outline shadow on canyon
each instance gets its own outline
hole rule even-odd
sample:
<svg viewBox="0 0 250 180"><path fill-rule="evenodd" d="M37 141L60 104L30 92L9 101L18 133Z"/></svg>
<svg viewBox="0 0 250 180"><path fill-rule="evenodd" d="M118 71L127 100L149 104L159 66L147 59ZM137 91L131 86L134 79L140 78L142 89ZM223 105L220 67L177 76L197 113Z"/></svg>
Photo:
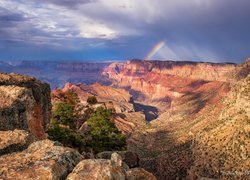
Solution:
<svg viewBox="0 0 250 180"><path fill-rule="evenodd" d="M154 106L146 105L139 102L143 102L143 101L148 98L141 92L130 89L128 87L126 88L125 88L132 96L131 100L130 98L130 103L132 103L136 112L140 111L144 113L146 122L149 122L157 118L159 113L159 110Z"/></svg>
<svg viewBox="0 0 250 180"><path fill-rule="evenodd" d="M133 102L134 108L136 112L138 111L142 111L145 115L146 121L150 122L151 121L157 118L158 116L158 109L156 107L147 105L141 104L137 102L134 102L134 104Z"/></svg>

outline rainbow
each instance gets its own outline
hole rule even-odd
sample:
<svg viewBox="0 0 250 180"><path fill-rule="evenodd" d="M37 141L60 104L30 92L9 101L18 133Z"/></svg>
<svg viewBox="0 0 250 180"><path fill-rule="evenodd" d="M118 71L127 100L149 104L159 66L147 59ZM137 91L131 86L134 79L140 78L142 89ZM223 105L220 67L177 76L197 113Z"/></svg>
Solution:
<svg viewBox="0 0 250 180"><path fill-rule="evenodd" d="M165 44L165 42L163 41L161 41L154 46L154 47L148 54L145 58L145 60L148 60L152 58Z"/></svg>

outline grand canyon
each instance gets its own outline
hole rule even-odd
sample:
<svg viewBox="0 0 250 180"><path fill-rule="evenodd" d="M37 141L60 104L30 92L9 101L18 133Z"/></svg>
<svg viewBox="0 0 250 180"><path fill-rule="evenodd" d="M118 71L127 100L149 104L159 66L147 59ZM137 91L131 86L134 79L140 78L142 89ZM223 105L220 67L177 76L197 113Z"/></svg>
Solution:
<svg viewBox="0 0 250 180"><path fill-rule="evenodd" d="M179 61L150 61L134 59L122 62L93 63L79 62L48 62L37 63L30 61L21 61L17 63L1 63L1 71L6 73L0 74L0 103L0 131L1 135L0 148L0 176L5 179L18 178L32 179L36 177L48 179L86 179L102 177L108 179L216 179L249 179L250 125L249 121L250 103L250 58L240 64ZM86 121L96 109L96 106L101 106L107 109L111 109L113 113L111 120L126 138L127 151L130 161L126 161L126 155L119 152L108 155L108 159L103 160L97 159L104 156L105 152L88 156L76 149L62 146L58 143L47 139L47 131L51 123L51 112L56 102L64 97L67 92L74 92L79 98L78 106L81 112L77 116L77 131L82 135L86 134ZM90 96L95 96L98 102L95 106L87 103ZM135 156L139 159L131 166L131 159ZM13 72L35 76L37 78L21 75L13 74Z"/></svg>
<svg viewBox="0 0 250 180"><path fill-rule="evenodd" d="M250 180L250 12L250 0L109 0L0 0L0 180L217 180Z"/></svg>

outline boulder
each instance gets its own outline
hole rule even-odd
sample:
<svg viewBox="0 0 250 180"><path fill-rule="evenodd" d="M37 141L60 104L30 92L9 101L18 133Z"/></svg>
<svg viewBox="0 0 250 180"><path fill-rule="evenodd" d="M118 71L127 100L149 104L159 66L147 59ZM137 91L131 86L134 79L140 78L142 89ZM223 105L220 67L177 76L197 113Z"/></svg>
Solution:
<svg viewBox="0 0 250 180"><path fill-rule="evenodd" d="M44 179L64 179L82 159L82 157L77 151L73 149L60 146L60 144L49 140L38 141L33 143L25 150L21 152L4 155L0 157L0 177L4 179L39 179L37 180Z"/></svg>
<svg viewBox="0 0 250 180"><path fill-rule="evenodd" d="M117 180L117 179L121 180L125 180L125 174L128 168L126 164L122 162L122 158L117 153L113 153L111 159L112 160L100 159L91 159L83 160L76 166L72 172L67 178L67 180L84 180L88 179L95 180L104 179Z"/></svg>
<svg viewBox="0 0 250 180"><path fill-rule="evenodd" d="M139 165L139 159L137 154L133 152L129 151L114 151L117 153L122 157L123 162L125 162L129 167L130 168L138 167ZM98 153L96 156L96 158L101 159L110 159L113 152L111 151L103 151L105 152Z"/></svg>

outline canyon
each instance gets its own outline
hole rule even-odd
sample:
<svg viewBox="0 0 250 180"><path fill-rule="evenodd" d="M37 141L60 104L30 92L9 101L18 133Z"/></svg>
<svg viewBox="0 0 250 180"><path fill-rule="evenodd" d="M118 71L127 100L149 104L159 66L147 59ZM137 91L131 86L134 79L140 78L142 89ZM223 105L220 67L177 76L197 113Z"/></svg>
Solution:
<svg viewBox="0 0 250 180"><path fill-rule="evenodd" d="M57 85L59 77L52 81L52 104L56 99L59 91L65 92L72 91L78 95L83 106L87 106L87 98L94 95L98 101L95 107L102 106L114 112L113 121L117 127L126 137L128 151L138 154L140 168L127 169L117 158L116 154L105 160L84 160L74 151L65 154L66 149L59 150L54 158L73 158L70 165L63 166L62 177L72 179L84 174L90 166L98 171L105 165L107 171L115 171L114 177L132 176L135 171L137 176L154 179L153 174L159 179L199 179L203 178L224 179L247 179L249 175L249 154L250 140L249 136L250 130L249 120L250 104L250 59L247 59L243 64L190 62L129 60L125 62L116 62L104 64L98 67L96 72L90 68L85 77L83 65L79 65L79 73L71 77L73 80L65 78ZM41 157L53 152L58 148L56 143L46 140L36 143L37 139L45 139L44 134L50 115L51 104L49 95L50 91L47 84L26 76L1 74L0 90L4 95L0 100L5 105L0 107L0 112L4 116L0 116L0 123L6 125L1 130L4 137L10 136L17 137L19 133L20 138L13 142L13 146L4 141L2 145L3 149L0 153L5 154L2 163L7 159L12 160L8 156L10 148L21 153L28 153L33 159L33 153L36 146L46 146L49 150L41 150ZM28 124L34 121L33 113L42 110L43 113L37 119L39 127L34 127ZM73 74L72 65L59 66L63 69L56 72L69 71ZM114 159L125 172L114 170ZM39 164L39 172L43 172L41 167L48 166L44 161ZM14 116L7 116L10 109L17 114ZM95 74L93 78L88 80L88 74ZM39 108L31 109L29 103ZM59 167L55 162L51 162L53 167ZM92 170L89 174L98 177ZM14 122L10 125L5 123L8 117L8 122ZM8 169L16 169L11 164ZM17 124L15 117L20 117ZM17 159L24 154L17 154ZM15 71L13 64L11 71ZM110 175L102 174L106 177ZM31 147L27 148L31 143Z"/></svg>

